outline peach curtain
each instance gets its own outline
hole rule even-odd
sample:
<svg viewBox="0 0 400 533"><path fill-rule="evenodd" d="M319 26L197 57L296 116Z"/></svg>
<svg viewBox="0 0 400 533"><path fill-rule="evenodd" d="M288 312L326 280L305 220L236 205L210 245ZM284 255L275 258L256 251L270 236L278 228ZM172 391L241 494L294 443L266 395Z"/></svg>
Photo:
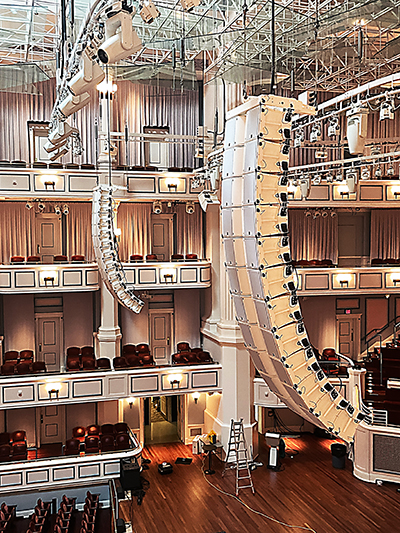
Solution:
<svg viewBox="0 0 400 533"><path fill-rule="evenodd" d="M18 255L26 257L30 255L34 255L35 235L35 214L34 209L27 210L24 202L0 202L0 226L2 230L2 235L0 241L0 261L3 263L9 263L11 256Z"/></svg>

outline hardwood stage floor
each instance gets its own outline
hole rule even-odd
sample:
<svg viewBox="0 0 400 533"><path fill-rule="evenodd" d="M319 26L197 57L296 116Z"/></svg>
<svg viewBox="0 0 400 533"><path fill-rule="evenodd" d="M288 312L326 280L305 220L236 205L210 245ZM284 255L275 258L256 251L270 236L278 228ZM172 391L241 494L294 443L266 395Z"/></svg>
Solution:
<svg viewBox="0 0 400 533"><path fill-rule="evenodd" d="M312 527L316 533L400 533L400 494L396 490L397 486L389 483L379 486L357 480L352 474L352 463L347 459L344 471L332 468L330 445L333 441L307 434L298 439L285 439L287 447L298 450L298 455L281 459L285 469L280 472L269 471L264 465L251 473L257 494L252 494L250 489L240 490L239 497L254 509L291 525ZM208 484L207 480L226 492L235 493L235 477L233 469L221 478L223 463L213 456L213 464L216 474L204 477L202 473L202 455L192 455L190 447L177 443L165 445L150 445L144 451L142 456L151 459L149 470L143 471L142 476L150 484L140 506L134 498L132 502L121 502L120 515L125 521L132 522L133 533L275 533L308 531L304 529L284 527L250 511L236 500L219 492ZM173 474L160 475L157 470L157 464L167 460L173 464ZM267 448L262 442L258 460L267 465ZM177 457L193 457L191 465L174 464Z"/></svg>

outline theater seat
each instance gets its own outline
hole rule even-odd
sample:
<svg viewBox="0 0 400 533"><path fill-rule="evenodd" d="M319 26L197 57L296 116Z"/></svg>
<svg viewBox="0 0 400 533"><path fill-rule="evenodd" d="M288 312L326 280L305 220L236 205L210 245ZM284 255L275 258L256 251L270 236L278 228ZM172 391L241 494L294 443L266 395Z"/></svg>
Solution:
<svg viewBox="0 0 400 533"><path fill-rule="evenodd" d="M125 358L129 367L138 367L142 365L142 359L136 354L128 354L130 355L126 355Z"/></svg>
<svg viewBox="0 0 400 533"><path fill-rule="evenodd" d="M186 254L185 259L188 261L197 261L198 259L198 258L197 254Z"/></svg>
<svg viewBox="0 0 400 533"><path fill-rule="evenodd" d="M130 448L130 440L129 435L124 433L121 433L116 435L115 440L116 450L125 450Z"/></svg>
<svg viewBox="0 0 400 533"><path fill-rule="evenodd" d="M0 446L0 462L6 462L11 460L11 448L10 444L3 444L1 445Z"/></svg>
<svg viewBox="0 0 400 533"><path fill-rule="evenodd" d="M27 262L30 263L39 263L41 261L40 256L28 256L27 258Z"/></svg>
<svg viewBox="0 0 400 533"><path fill-rule="evenodd" d="M56 255L53 257L53 261L56 262L68 262L68 257L65 255Z"/></svg>
<svg viewBox="0 0 400 533"><path fill-rule="evenodd" d="M97 367L98 369L107 370L111 369L111 366L110 359L104 357L102 358L97 359Z"/></svg>
<svg viewBox="0 0 400 533"><path fill-rule="evenodd" d="M139 354L146 354L150 353L149 345L144 343L143 343L136 345L136 349Z"/></svg>
<svg viewBox="0 0 400 533"><path fill-rule="evenodd" d="M23 256L12 256L10 260L11 263L21 263L25 262L25 257Z"/></svg>
<svg viewBox="0 0 400 533"><path fill-rule="evenodd" d="M181 254L174 254L172 255L171 256L171 261L182 261L184 258L185 257Z"/></svg>
<svg viewBox="0 0 400 533"><path fill-rule="evenodd" d="M83 255L72 255L71 258L71 262L84 262L85 260L85 256Z"/></svg>
<svg viewBox="0 0 400 533"><path fill-rule="evenodd" d="M81 348L74 346L70 347L68 347L66 352L67 354L67 356L72 356L79 357L81 353Z"/></svg>
<svg viewBox="0 0 400 533"><path fill-rule="evenodd" d="M157 255L153 254L149 254L145 257L147 262L148 260L149 262L153 261L157 261L158 259L157 260Z"/></svg>
<svg viewBox="0 0 400 533"><path fill-rule="evenodd" d="M86 429L85 427L77 426L73 428L72 432L72 436L74 439L78 439L82 442L84 441L86 433Z"/></svg>
<svg viewBox="0 0 400 533"><path fill-rule="evenodd" d="M190 346L188 342L179 342L177 345L177 351L180 352L186 351L190 351Z"/></svg>
<svg viewBox="0 0 400 533"><path fill-rule="evenodd" d="M141 359L143 365L146 366L153 365L154 363L153 356L149 354L144 354Z"/></svg>
<svg viewBox="0 0 400 533"><path fill-rule="evenodd" d="M14 442L12 446L12 460L26 460L27 458L27 446L26 442Z"/></svg>
<svg viewBox="0 0 400 533"><path fill-rule="evenodd" d="M95 357L94 350L93 346L85 346L81 348L81 355L84 356L90 356L94 359Z"/></svg>
<svg viewBox="0 0 400 533"><path fill-rule="evenodd" d="M78 357L71 357L67 356L66 367L67 371L79 371L81 367L80 360Z"/></svg>
<svg viewBox="0 0 400 533"><path fill-rule="evenodd" d="M34 352L31 350L21 350L19 356L20 362L29 361L33 361Z"/></svg>
<svg viewBox="0 0 400 533"><path fill-rule="evenodd" d="M28 362L21 362L17 364L15 368L17 374L21 375L25 375L31 373L31 364Z"/></svg>
<svg viewBox="0 0 400 533"><path fill-rule="evenodd" d="M67 439L65 447L65 455L79 455L80 453L80 440L75 438L71 438L73 439Z"/></svg>
<svg viewBox="0 0 400 533"><path fill-rule="evenodd" d="M34 361L32 364L32 372L34 373L45 372L47 371L45 362L43 361Z"/></svg>
<svg viewBox="0 0 400 533"><path fill-rule="evenodd" d="M92 370L96 369L96 361L90 356L82 356L82 361L81 365L83 370Z"/></svg>
<svg viewBox="0 0 400 533"><path fill-rule="evenodd" d="M113 362L114 369L127 368L127 362L125 358L123 357L114 357Z"/></svg>
<svg viewBox="0 0 400 533"><path fill-rule="evenodd" d="M104 435L110 435L114 436L114 426L115 425L106 423L101 426L101 434Z"/></svg>
<svg viewBox="0 0 400 533"><path fill-rule="evenodd" d="M99 453L99 436L91 435L92 436L87 436L85 439L85 453Z"/></svg>
<svg viewBox="0 0 400 533"><path fill-rule="evenodd" d="M130 257L130 262L143 262L143 256L139 254L132 254Z"/></svg>
<svg viewBox="0 0 400 533"><path fill-rule="evenodd" d="M114 424L114 429L116 434L123 433L127 433L129 432L129 428L127 424L124 422L121 422Z"/></svg>
<svg viewBox="0 0 400 533"><path fill-rule="evenodd" d="M126 344L128 345L124 345L122 349L122 355L125 356L129 354L136 354L137 350L137 349L136 345L130 344Z"/></svg>
<svg viewBox="0 0 400 533"><path fill-rule="evenodd" d="M102 435L100 441L101 452L114 451L115 449L115 445L114 436L112 435Z"/></svg>
<svg viewBox="0 0 400 533"><path fill-rule="evenodd" d="M87 427L87 435L90 436L99 436L101 431L101 430L100 426L96 424L93 424Z"/></svg>
<svg viewBox="0 0 400 533"><path fill-rule="evenodd" d="M10 442L11 443L15 443L26 442L26 432L23 430L18 430L11 433Z"/></svg>
<svg viewBox="0 0 400 533"><path fill-rule="evenodd" d="M6 351L3 356L3 363L11 363L15 364L17 363L19 358L19 354L18 351L12 350L8 351Z"/></svg>
<svg viewBox="0 0 400 533"><path fill-rule="evenodd" d="M0 368L1 375L14 375L15 371L15 365L10 363L4 363Z"/></svg>

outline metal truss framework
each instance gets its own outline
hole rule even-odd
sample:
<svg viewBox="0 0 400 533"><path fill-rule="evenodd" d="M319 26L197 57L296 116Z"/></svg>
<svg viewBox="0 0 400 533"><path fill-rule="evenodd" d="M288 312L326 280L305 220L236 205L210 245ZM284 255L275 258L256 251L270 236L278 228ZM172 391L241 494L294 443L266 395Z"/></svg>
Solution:
<svg viewBox="0 0 400 533"><path fill-rule="evenodd" d="M290 88L290 72L294 71L295 89L302 90L342 91L393 72L400 66L399 21L400 0L275 0L275 40L277 79L286 88ZM123 76L131 79L146 72L162 78L203 79L209 83L216 79L256 86L265 86L270 83L272 48L271 36L272 0L203 0L201 4L189 13L183 10L179 0L155 0L161 15L150 25L146 25L137 14L134 19L135 28L144 43L144 48L123 65ZM47 73L54 72L54 60L59 41L60 0L10 0L0 5L0 64L27 63L38 62ZM89 8L89 0L75 0L75 33Z"/></svg>

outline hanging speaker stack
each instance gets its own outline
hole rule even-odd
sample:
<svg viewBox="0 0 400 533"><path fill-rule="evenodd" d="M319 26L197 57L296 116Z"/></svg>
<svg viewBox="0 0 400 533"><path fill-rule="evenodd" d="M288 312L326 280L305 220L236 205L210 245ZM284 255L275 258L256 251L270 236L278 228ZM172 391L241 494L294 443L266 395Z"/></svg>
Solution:
<svg viewBox="0 0 400 533"><path fill-rule="evenodd" d="M140 312L144 304L133 292L132 290L127 288L124 270L119 259L118 249L114 232L113 213L112 187L102 185L94 189L92 211L92 237L95 254L101 276L108 289L120 303L129 309L137 313Z"/></svg>
<svg viewBox="0 0 400 533"><path fill-rule="evenodd" d="M348 442L353 441L355 429L364 416L344 399L329 382L317 361L307 335L296 293L297 281L291 260L288 221L287 182L291 119L294 113L316 114L314 109L294 99L266 95L251 98L228 114L227 118L222 183L222 230L228 276L237 319L247 348L257 369L273 392L291 409L310 422L326 429Z"/></svg>

